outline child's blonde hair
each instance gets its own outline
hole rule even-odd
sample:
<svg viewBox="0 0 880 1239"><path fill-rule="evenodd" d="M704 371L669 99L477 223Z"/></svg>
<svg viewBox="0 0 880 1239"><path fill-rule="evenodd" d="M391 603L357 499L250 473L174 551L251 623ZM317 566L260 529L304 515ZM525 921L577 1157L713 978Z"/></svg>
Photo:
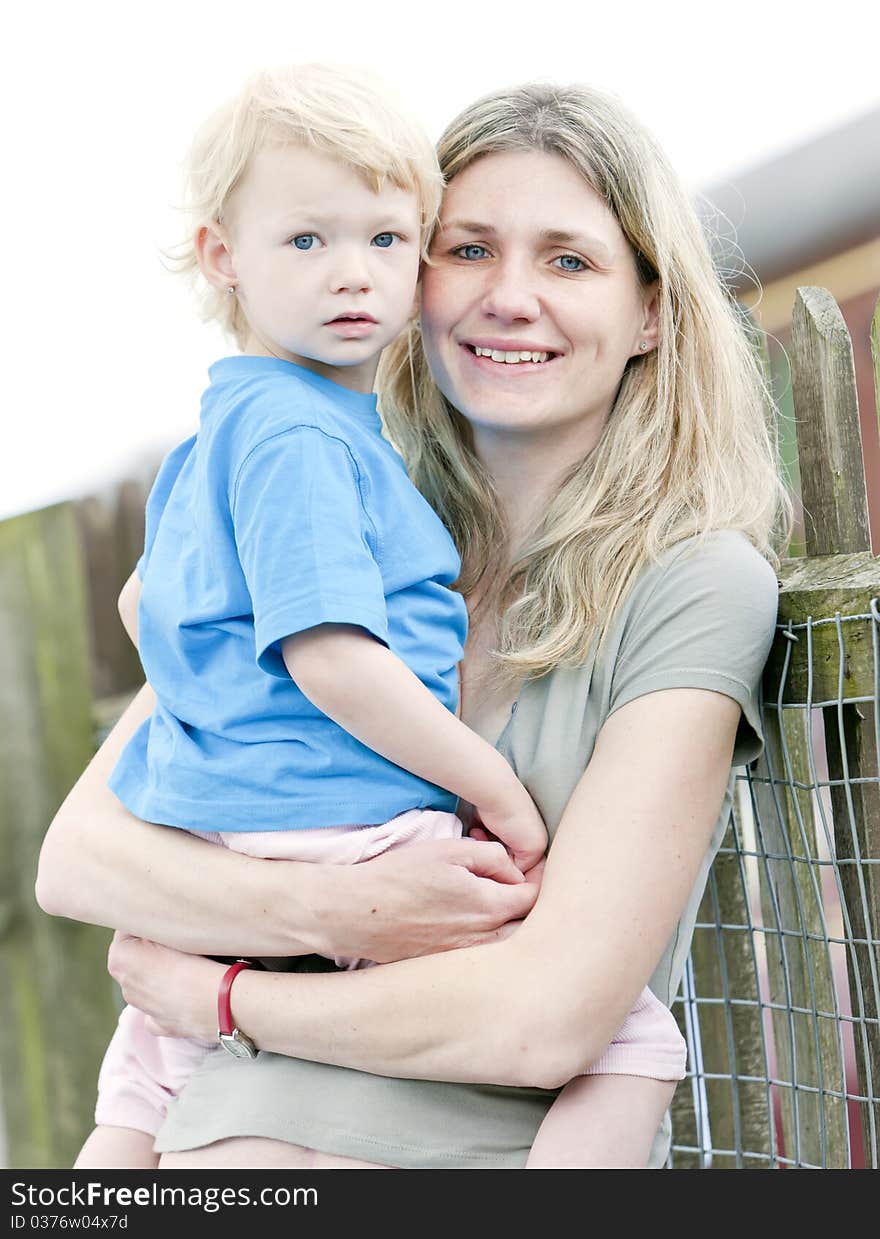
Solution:
<svg viewBox="0 0 880 1239"><path fill-rule="evenodd" d="M386 181L416 194L420 205L421 242L424 253L437 217L443 184L434 148L420 126L376 78L359 69L312 63L263 70L250 77L240 92L211 115L195 136L185 167L188 238L173 254L172 263L181 272L198 276L195 238L202 227L223 222L225 208L255 152L269 145L291 143L313 148L340 160L359 173L376 193ZM247 325L237 298L225 296L223 291L204 283L202 290L203 318L216 321L242 345Z"/></svg>

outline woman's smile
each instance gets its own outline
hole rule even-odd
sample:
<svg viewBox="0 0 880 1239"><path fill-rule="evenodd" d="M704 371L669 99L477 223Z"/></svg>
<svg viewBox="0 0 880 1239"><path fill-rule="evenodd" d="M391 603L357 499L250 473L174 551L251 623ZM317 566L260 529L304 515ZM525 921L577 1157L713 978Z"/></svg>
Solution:
<svg viewBox="0 0 880 1239"><path fill-rule="evenodd" d="M561 356L560 352L526 340L508 340L481 338L477 340L467 340L462 342L462 347L478 361L489 361L493 366L502 365L515 368L518 373L535 373L538 367L543 366Z"/></svg>

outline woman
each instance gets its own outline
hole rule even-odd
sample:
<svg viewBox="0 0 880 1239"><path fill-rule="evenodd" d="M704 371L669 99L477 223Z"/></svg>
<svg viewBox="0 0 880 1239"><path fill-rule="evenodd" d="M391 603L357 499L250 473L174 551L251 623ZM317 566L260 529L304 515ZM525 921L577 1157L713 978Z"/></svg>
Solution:
<svg viewBox="0 0 880 1239"><path fill-rule="evenodd" d="M788 513L765 420L766 392L733 307L720 289L690 205L654 143L615 102L583 88L527 87L482 99L453 123L439 145L449 190L423 282L420 338L396 345L381 387L390 429L417 483L448 524L461 551L471 626L462 679L462 718L505 752L541 810L552 840L539 897L516 933L502 926L525 915L534 891L490 880L498 851L473 840L409 850L348 870L266 864L133 824L102 784L120 746L150 705L142 695L72 794L46 838L37 893L46 910L124 928L154 942L123 937L110 953L125 996L171 1034L215 1037L217 984L224 966L168 949L262 955L349 954L396 962L355 975L240 974L233 990L235 1023L265 1052L248 1066L214 1056L178 1101L157 1144L171 1167L236 1164L242 1136L265 1138L260 1165L521 1166L556 1090L603 1052L646 981L667 1005L677 992L706 875L728 820L731 764L753 759L761 747L756 692L776 619L772 534L786 529ZM663 1165L669 1142L668 1119L655 1137L649 1165ZM420 912L406 888L418 869Z"/></svg>

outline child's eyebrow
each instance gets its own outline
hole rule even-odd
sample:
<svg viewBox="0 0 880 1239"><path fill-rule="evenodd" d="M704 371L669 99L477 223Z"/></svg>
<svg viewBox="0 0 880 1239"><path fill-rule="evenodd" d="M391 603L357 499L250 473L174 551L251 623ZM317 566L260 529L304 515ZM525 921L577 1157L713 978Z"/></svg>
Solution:
<svg viewBox="0 0 880 1239"><path fill-rule="evenodd" d="M304 208L298 211L289 209L278 217L278 226L283 229L311 227L316 228L333 228L348 222L344 214L336 213L331 210L320 210ZM381 232L393 228L400 231L412 230L414 225L409 216L403 212L396 211L392 208L372 216L364 216L361 222L367 231Z"/></svg>

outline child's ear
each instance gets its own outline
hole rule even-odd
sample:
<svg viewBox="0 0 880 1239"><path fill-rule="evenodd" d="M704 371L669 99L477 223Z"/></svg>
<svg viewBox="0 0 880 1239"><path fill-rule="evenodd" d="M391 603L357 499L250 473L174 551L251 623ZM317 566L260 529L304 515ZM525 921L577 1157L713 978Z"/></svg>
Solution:
<svg viewBox="0 0 880 1239"><path fill-rule="evenodd" d="M227 235L221 224L214 222L199 228L195 238L195 253L201 271L207 281L215 287L223 289L236 284L237 280L234 263Z"/></svg>

